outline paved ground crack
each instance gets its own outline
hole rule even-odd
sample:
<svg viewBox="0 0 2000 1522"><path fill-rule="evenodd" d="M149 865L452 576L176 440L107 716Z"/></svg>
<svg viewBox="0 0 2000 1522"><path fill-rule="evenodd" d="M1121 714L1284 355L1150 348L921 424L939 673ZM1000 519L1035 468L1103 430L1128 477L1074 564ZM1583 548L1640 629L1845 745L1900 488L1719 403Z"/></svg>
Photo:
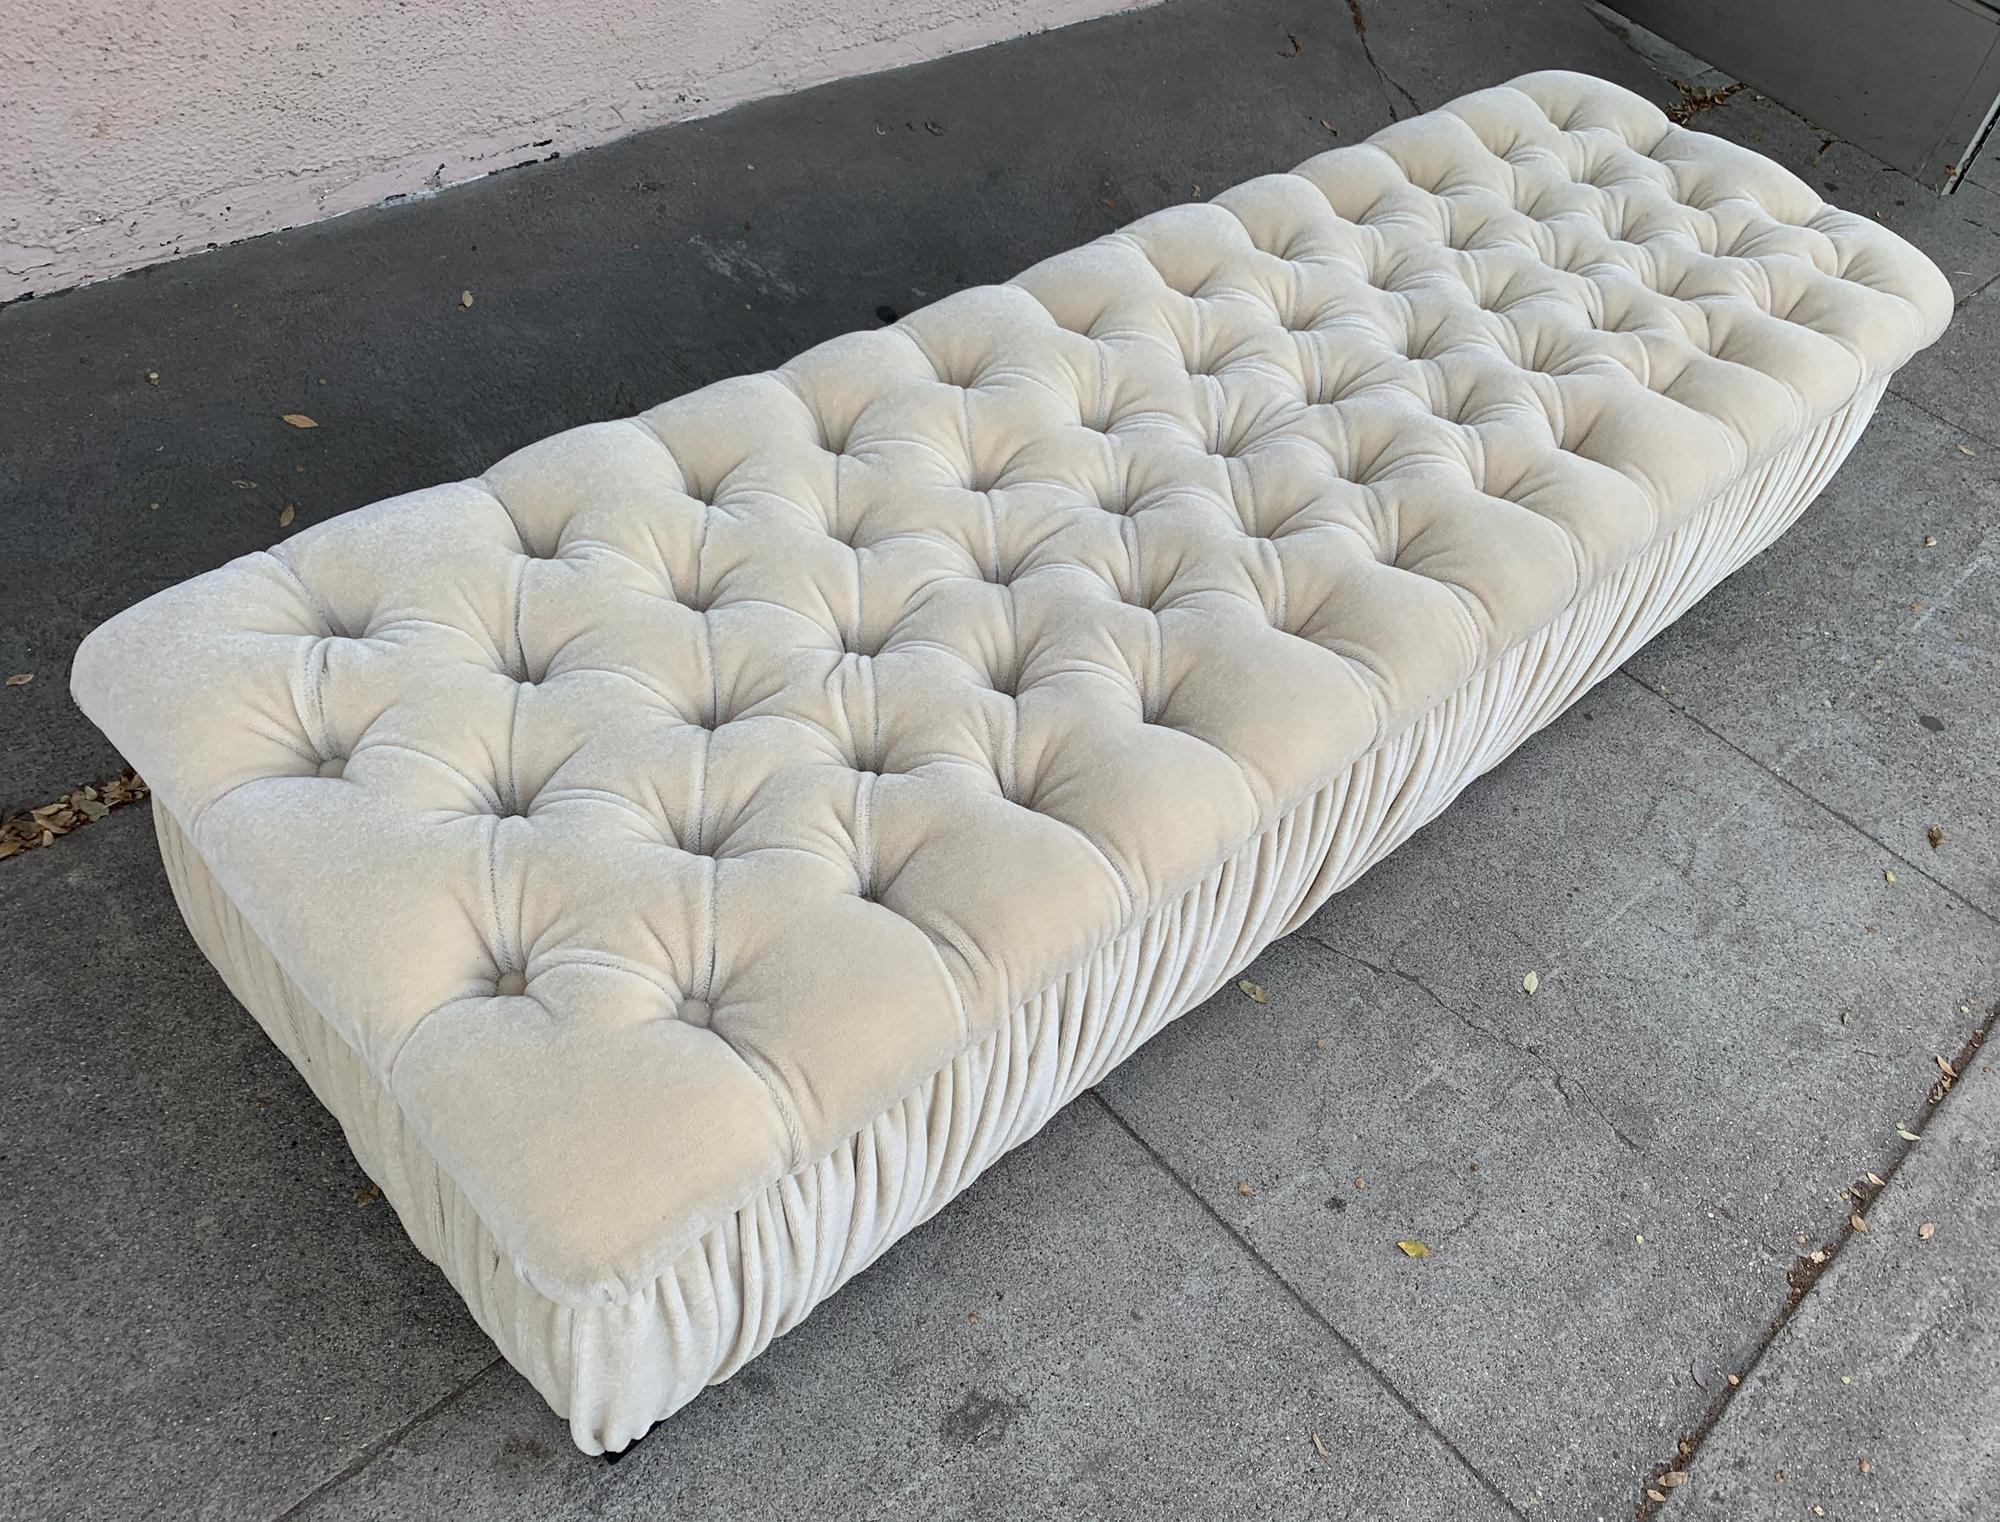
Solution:
<svg viewBox="0 0 2000 1522"><path fill-rule="evenodd" d="M1436 992L1423 977L1391 964L1378 964L1328 942L1309 931L1301 931L1302 936L1323 949L1377 975L1401 981L1420 991L1440 1010L1470 1030L1493 1043L1530 1059L1547 1073L1562 1100L1572 1108L1584 1111L1603 1124L1617 1141L1636 1154L1641 1147L1612 1120L1581 1083L1559 1067L1538 1048L1526 1044L1460 1010Z"/></svg>
<svg viewBox="0 0 2000 1522"><path fill-rule="evenodd" d="M1347 5L1364 58L1389 98L1387 102L1392 120L1402 119L1393 96L1400 96L1412 113L1421 113L1422 108L1412 93L1391 77L1377 59L1367 36L1366 22L1358 0L1347 0Z"/></svg>

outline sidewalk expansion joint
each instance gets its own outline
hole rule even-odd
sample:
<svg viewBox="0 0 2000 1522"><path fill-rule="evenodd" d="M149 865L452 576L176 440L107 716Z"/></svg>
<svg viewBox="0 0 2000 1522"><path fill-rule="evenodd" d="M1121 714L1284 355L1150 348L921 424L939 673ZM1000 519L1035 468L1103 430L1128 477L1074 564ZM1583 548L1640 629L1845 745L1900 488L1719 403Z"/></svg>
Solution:
<svg viewBox="0 0 2000 1522"><path fill-rule="evenodd" d="M1626 667L1620 667L1619 674L1659 700L1737 756L1862 837L1921 880L1991 925L2000 926L2000 916L1933 875L1920 861L1878 837L1850 815L1821 798L1765 760L1743 748L1723 732Z"/></svg>
<svg viewBox="0 0 2000 1522"><path fill-rule="evenodd" d="M496 1355L478 1370L397 1426L368 1441L346 1465L273 1514L269 1522L286 1522L307 1512L350 1480L359 1475L411 1433L453 1404L506 1362L502 1356Z"/></svg>
<svg viewBox="0 0 2000 1522"><path fill-rule="evenodd" d="M1788 1292L1784 1303L1759 1340L1745 1366L1721 1386L1695 1428L1678 1440L1673 1457L1654 1466L1644 1481L1633 1512L1634 1522L1653 1522L1686 1480L1704 1445L1739 1394L1747 1388L1765 1356L1840 1255L1859 1233L1867 1231L1866 1212L1891 1189L1904 1165L1913 1157L1932 1121L1968 1071L1977 1053L2000 1025L2000 1003L1994 1003L1982 1025L1972 1032L1952 1063L1939 1062L1944 1077L1930 1087L1923 1104L1928 1113L1918 1131L1902 1130L1906 1142L1884 1172L1851 1189L1855 1207L1828 1245L1798 1258L1787 1276ZM1858 1191L1867 1188L1865 1199Z"/></svg>
<svg viewBox="0 0 2000 1522"><path fill-rule="evenodd" d="M1255 1248L1245 1235L1194 1188L1097 1088L1090 1089L1088 1094L1152 1161L1290 1301L1329 1336L1433 1439L1512 1517L1528 1522L1525 1514L1482 1469L1369 1359L1357 1344L1321 1311L1319 1307Z"/></svg>

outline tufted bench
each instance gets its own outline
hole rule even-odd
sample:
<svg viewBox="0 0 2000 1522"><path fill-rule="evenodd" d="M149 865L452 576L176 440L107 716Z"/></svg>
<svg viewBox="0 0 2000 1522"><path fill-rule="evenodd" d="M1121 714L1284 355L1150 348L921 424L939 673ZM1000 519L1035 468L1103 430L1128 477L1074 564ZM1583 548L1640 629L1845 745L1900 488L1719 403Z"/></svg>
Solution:
<svg viewBox="0 0 2000 1522"><path fill-rule="evenodd" d="M630 418L557 434L469 480L374 504L155 596L95 631L76 657L76 697L147 778L174 891L201 947L334 1114L409 1232L588 1451L617 1450L764 1347L1132 1050L1390 849L1801 513L1854 442L1893 371L1941 330L1952 303L1936 269L1884 229L1825 205L1787 172L1588 77L1544 72L1473 96L1199 205L1172 207L1021 275Z"/></svg>

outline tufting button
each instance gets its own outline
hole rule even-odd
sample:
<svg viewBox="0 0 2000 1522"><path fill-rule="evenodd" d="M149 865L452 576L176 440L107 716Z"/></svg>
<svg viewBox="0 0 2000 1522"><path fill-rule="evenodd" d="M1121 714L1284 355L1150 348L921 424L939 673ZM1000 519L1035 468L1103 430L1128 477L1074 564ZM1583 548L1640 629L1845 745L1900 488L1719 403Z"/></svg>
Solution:
<svg viewBox="0 0 2000 1522"><path fill-rule="evenodd" d="M1023 689L1022 672L1018 669L1008 672L994 673L989 678L990 689L998 695L1017 699Z"/></svg>
<svg viewBox="0 0 2000 1522"><path fill-rule="evenodd" d="M320 759L316 773L323 778L338 778L343 777L348 758L341 756L331 756Z"/></svg>
<svg viewBox="0 0 2000 1522"><path fill-rule="evenodd" d="M526 976L521 970L510 970L501 973L495 984L495 994L499 997L518 997L524 995L526 986Z"/></svg>

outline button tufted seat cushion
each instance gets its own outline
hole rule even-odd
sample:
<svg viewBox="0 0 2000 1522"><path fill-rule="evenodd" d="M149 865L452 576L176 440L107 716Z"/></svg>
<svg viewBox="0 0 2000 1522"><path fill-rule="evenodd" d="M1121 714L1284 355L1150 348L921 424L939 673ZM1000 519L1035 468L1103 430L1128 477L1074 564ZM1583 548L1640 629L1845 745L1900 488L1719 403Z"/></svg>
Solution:
<svg viewBox="0 0 2000 1522"><path fill-rule="evenodd" d="M1642 99L1587 77L1545 72L1485 91L1214 199L1161 212L1021 275L628 418L555 435L469 480L374 504L155 596L91 635L74 666L77 699L150 781L176 890L204 948L333 1110L414 1237L590 1451L619 1447L766 1344L1135 1046L1378 857L1802 512L1854 440L1890 374L1947 321L1948 286L1919 253L1748 151L1673 125Z"/></svg>

